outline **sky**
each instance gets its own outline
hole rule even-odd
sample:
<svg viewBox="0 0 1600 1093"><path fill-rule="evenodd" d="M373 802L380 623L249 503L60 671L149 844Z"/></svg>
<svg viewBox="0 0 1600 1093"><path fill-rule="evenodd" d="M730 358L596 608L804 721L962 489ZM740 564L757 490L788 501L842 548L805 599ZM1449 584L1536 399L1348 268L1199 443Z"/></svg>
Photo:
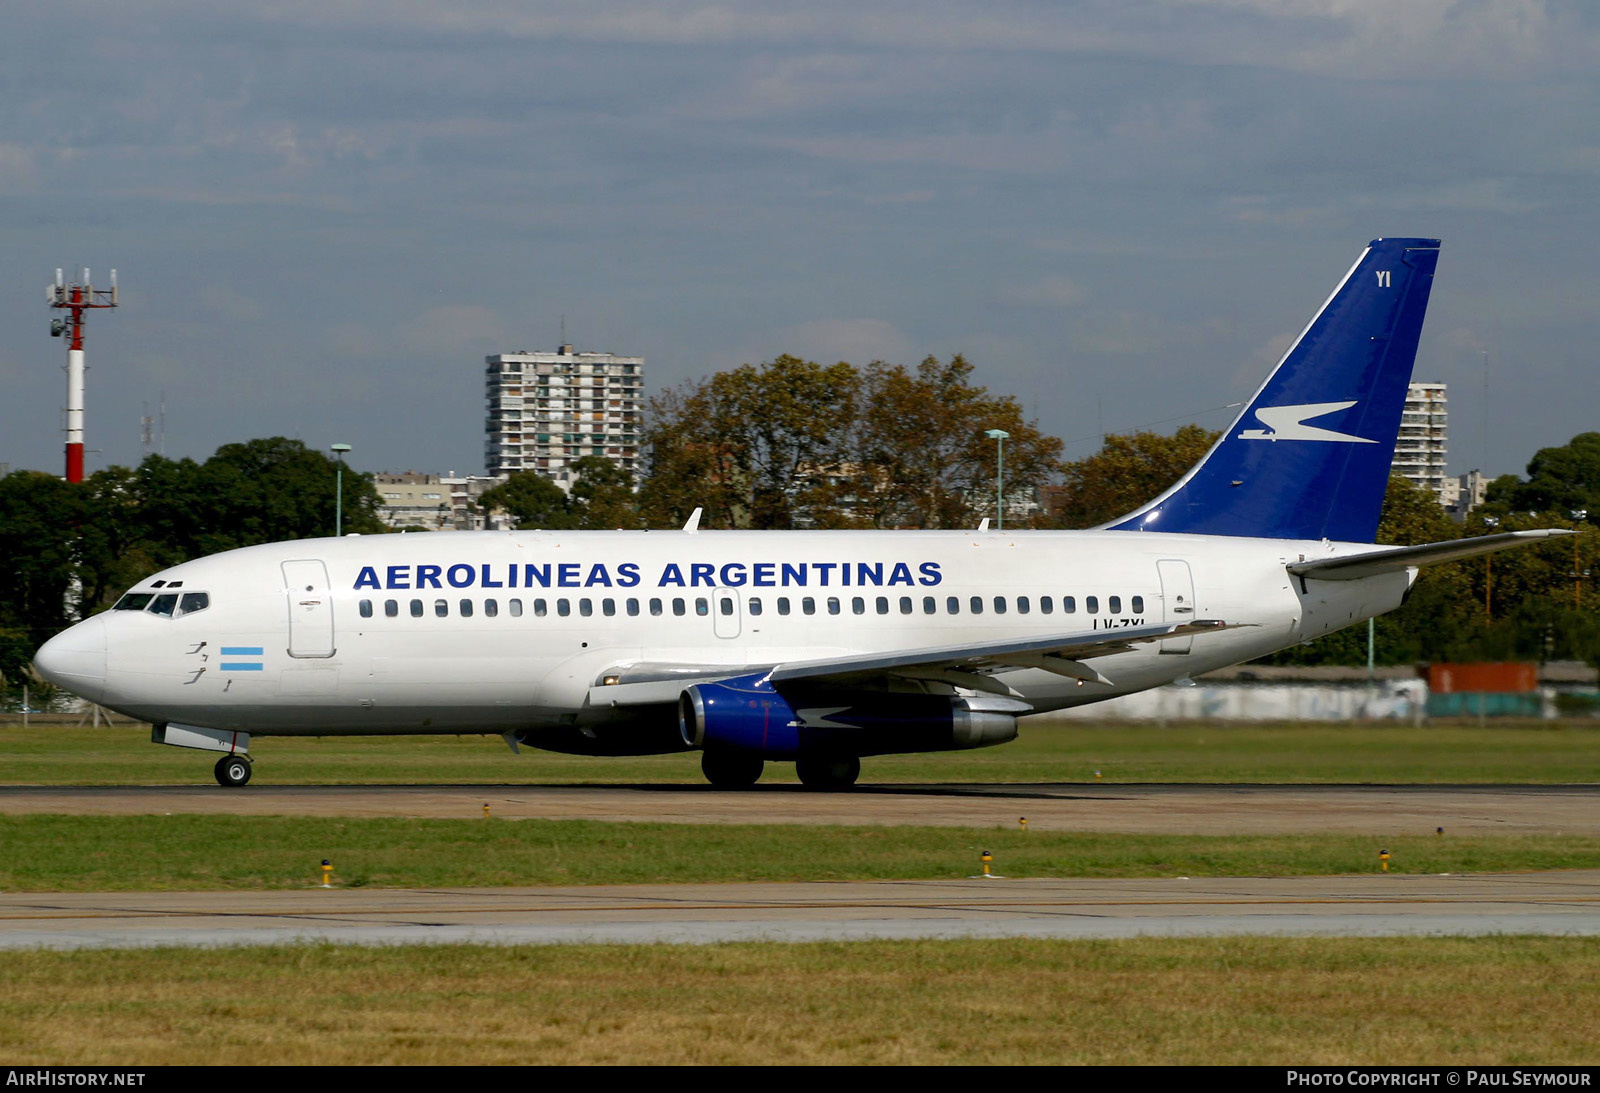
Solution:
<svg viewBox="0 0 1600 1093"><path fill-rule="evenodd" d="M318 448L348 442L358 469L483 473L485 354L554 348L564 331L576 348L644 356L648 391L787 353L828 362L968 357L982 386L1015 396L1073 459L1093 453L1102 431L1226 424L1372 237L1414 235L1445 240L1415 376L1450 384L1451 471L1520 472L1535 451L1600 427L1595 365L1600 266L1600 6L1535 0L1157 0L839 2L277 0L269 5L59 0L0 11L0 465L60 471L65 342L51 338L44 289L56 269L119 270L122 307L88 319L88 469L142 458L141 416L165 404L164 454L204 459L222 443L283 434Z"/></svg>

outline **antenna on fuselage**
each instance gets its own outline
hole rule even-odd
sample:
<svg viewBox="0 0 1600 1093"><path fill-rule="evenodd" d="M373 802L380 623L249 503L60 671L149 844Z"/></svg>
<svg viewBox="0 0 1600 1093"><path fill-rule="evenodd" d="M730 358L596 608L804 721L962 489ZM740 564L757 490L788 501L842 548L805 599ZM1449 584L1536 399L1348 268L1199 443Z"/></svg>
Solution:
<svg viewBox="0 0 1600 1093"><path fill-rule="evenodd" d="M699 524L703 511L703 507L696 507L684 525L682 530L687 533L693 534L697 532Z"/></svg>
<svg viewBox="0 0 1600 1093"><path fill-rule="evenodd" d="M978 526L977 531L981 533L986 533L989 531L990 517L983 517Z"/></svg>

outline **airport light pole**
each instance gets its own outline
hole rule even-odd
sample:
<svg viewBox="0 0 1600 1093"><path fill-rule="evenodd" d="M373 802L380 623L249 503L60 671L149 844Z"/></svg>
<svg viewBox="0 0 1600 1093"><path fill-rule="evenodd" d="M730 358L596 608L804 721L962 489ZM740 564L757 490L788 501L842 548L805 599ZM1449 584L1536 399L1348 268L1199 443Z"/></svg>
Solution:
<svg viewBox="0 0 1600 1093"><path fill-rule="evenodd" d="M336 443L330 446L336 457L336 504L335 537L342 537L342 473L344 465L344 455L352 450L350 444Z"/></svg>
<svg viewBox="0 0 1600 1093"><path fill-rule="evenodd" d="M1010 434L1004 430L996 428L987 430L986 435L997 442L997 530L1003 530L1003 446L1004 440L1010 438Z"/></svg>

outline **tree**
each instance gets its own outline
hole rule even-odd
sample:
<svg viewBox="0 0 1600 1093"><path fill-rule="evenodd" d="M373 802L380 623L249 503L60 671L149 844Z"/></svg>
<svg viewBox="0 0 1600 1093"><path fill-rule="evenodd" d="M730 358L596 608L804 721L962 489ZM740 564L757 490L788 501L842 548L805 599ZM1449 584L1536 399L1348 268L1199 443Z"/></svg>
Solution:
<svg viewBox="0 0 1600 1093"><path fill-rule="evenodd" d="M568 497L569 510L578 528L597 530L635 528L641 527L639 506L631 474L611 459L593 455L580 458L573 463L575 475Z"/></svg>
<svg viewBox="0 0 1600 1093"><path fill-rule="evenodd" d="M1221 433L1190 424L1179 428L1171 437L1144 431L1128 435L1107 435L1100 452L1066 465L1062 495L1056 514L1062 527L1078 528L1094 527L1130 513L1162 494L1203 458Z"/></svg>
<svg viewBox="0 0 1600 1093"><path fill-rule="evenodd" d="M995 396L969 382L974 368L958 355L945 364L930 356L914 371L876 361L863 370L844 362L828 367L786 355L757 368L750 365L666 392L653 401L647 434L651 450L650 472L640 496L651 523L678 524L696 507L704 508L706 527L964 527L993 512L996 447L984 431L998 427L1012 434L1005 447L1008 494L1028 492L1051 480L1059 469L1059 441L1043 435L1010 396Z"/></svg>
<svg viewBox="0 0 1600 1093"><path fill-rule="evenodd" d="M484 492L477 501L483 511L502 510L511 515L515 528L566 529L577 527L577 522L569 511L567 495L551 480L532 471L522 471L509 476L507 481Z"/></svg>
<svg viewBox="0 0 1600 1093"><path fill-rule="evenodd" d="M705 509L707 527L788 528L826 524L837 501L839 469L847 454L848 431L855 418L855 397L861 379L853 366L842 362L828 367L785 354L759 367L747 365L697 381L653 399L645 435L653 454L642 501L653 522L680 523L696 506Z"/></svg>
<svg viewBox="0 0 1600 1093"><path fill-rule="evenodd" d="M6 561L0 569L0 652L5 656L0 668L9 678L24 670L34 648L76 619L76 605L70 598L80 561L79 530L88 523L89 511L85 491L54 476L40 472L18 471L0 478L0 557Z"/></svg>
<svg viewBox="0 0 1600 1093"><path fill-rule="evenodd" d="M993 516L999 447L986 431L1000 428L1011 435L1004 442L1006 496L1035 493L1060 474L1060 441L1041 432L1012 396L994 395L970 382L975 368L959 353L945 363L929 355L914 371L876 361L867 367L862 396L862 413L855 432L852 491L855 513L866 526L938 528L972 526L981 516Z"/></svg>
<svg viewBox="0 0 1600 1093"><path fill-rule="evenodd" d="M1564 517L1576 510L1587 510L1600 520L1600 433L1588 432L1576 436L1565 446L1540 449L1527 466L1528 481L1519 481L1511 476L1501 476L1490 485L1490 511L1557 512Z"/></svg>

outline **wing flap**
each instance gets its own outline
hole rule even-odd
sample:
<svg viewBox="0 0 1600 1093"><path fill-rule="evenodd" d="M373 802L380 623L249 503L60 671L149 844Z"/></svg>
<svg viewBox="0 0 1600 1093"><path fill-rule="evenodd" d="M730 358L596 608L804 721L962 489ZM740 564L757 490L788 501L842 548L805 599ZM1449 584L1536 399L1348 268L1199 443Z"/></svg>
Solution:
<svg viewBox="0 0 1600 1093"><path fill-rule="evenodd" d="M1017 668L1039 668L1070 678L1107 685L1113 682L1082 661L1131 650L1137 645L1233 628L1239 625L1218 620L1196 620L1108 630L1068 633L1034 638L867 653L817 660L763 665L642 663L620 666L603 672L589 689L590 707L625 706L674 703L685 686L765 671L773 684L804 681L815 683L860 684L873 677L888 676L938 682L1008 697L1013 692L992 674Z"/></svg>
<svg viewBox="0 0 1600 1093"><path fill-rule="evenodd" d="M1041 657L1062 661L1059 673L1085 679L1067 664L1130 650L1134 645L1229 628L1235 625L1218 620L1196 620L1119 629L1073 633L1028 639L923 648L882 653L871 653L777 665L770 674L771 682L840 680L869 675L915 675L919 672L938 671L983 674L1023 667L1042 667Z"/></svg>

